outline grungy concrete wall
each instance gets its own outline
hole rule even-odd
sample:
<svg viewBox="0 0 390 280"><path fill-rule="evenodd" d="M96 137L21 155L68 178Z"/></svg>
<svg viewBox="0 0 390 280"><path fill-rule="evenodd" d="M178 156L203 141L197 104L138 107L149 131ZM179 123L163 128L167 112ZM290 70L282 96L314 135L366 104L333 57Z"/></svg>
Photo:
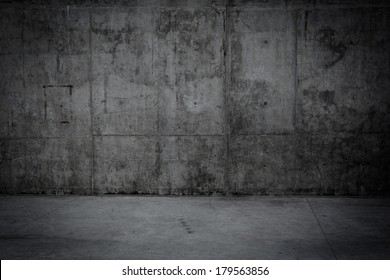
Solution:
<svg viewBox="0 0 390 280"><path fill-rule="evenodd" d="M329 195L390 195L390 168L389 140L390 120L390 3L386 1L291 0L233 1L222 0L182 1L177 0L117 1L1 1L0 68L0 193L87 194L115 193L124 194L302 194Z"/></svg>

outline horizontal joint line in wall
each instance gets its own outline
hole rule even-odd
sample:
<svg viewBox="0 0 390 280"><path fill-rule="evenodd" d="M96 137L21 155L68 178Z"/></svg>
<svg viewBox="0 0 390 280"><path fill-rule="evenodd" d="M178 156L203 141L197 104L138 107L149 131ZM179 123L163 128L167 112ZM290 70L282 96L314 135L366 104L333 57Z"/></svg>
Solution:
<svg viewBox="0 0 390 280"><path fill-rule="evenodd" d="M224 134L103 134L101 135L97 134L92 135L95 137L113 137L117 136L122 137L186 137L184 136L197 137L209 136L222 137L226 135Z"/></svg>
<svg viewBox="0 0 390 280"><path fill-rule="evenodd" d="M297 132L293 133L283 133L254 134L236 134L238 133L230 134L226 134L229 136L283 136L306 135L354 135L358 136L369 135L389 135L390 132L368 132L364 133L342 132ZM121 137L222 137L227 136L224 134L168 134L164 135L154 134L145 135L135 134L110 134L100 135L94 134L92 137L112 137L116 136ZM85 139L91 138L92 135L87 135L83 136L0 136L0 140L19 139L78 139L76 138Z"/></svg>
<svg viewBox="0 0 390 280"><path fill-rule="evenodd" d="M372 5L368 4L369 5L327 5L319 6L315 5L309 6L302 5L292 6L260 7L256 6L229 6L229 7L232 11L239 10L246 11L244 10L257 11L285 11L308 10L310 11L315 10L321 10L344 9L351 9L374 8L390 8L390 5L388 4L377 5L373 4Z"/></svg>
<svg viewBox="0 0 390 280"><path fill-rule="evenodd" d="M136 9L144 8L147 9L154 8L167 9L190 8L199 8L218 9L222 10L225 9L226 5L218 5L213 6L196 4L188 6L184 5L162 5L156 4L134 5L130 5L114 3L108 4L81 4L77 5L61 4L57 5L33 4L16 4L11 2L1 2L0 5L3 6L12 6L21 7L23 6L27 9L31 8L35 9L39 8L46 9L64 9L68 6L74 9L103 9L119 7L123 8ZM263 10L283 10L290 9L288 10L299 9L309 9L354 8L365 8L369 7L378 8L383 8L390 7L390 4L386 3L370 3L366 4L362 3L356 4L300 4L268 6L269 7L263 6L263 7L256 5L227 5L228 9L240 9Z"/></svg>
<svg viewBox="0 0 390 280"><path fill-rule="evenodd" d="M70 139L88 139L92 137L90 136L78 136L66 137L62 137L48 136L36 137L23 136L19 137L0 137L0 140L9 140L16 139L14 140L23 139L65 139L63 140Z"/></svg>
<svg viewBox="0 0 390 280"><path fill-rule="evenodd" d="M358 132L351 132L345 131L347 132L296 132L293 134L304 135L357 135L355 136L364 135L385 135L390 134L390 132L384 132L386 131L378 132L362 132L364 133Z"/></svg>
<svg viewBox="0 0 390 280"><path fill-rule="evenodd" d="M43 85L43 88L51 88L58 87L62 87L66 88L67 87L71 88L74 86L72 85Z"/></svg>

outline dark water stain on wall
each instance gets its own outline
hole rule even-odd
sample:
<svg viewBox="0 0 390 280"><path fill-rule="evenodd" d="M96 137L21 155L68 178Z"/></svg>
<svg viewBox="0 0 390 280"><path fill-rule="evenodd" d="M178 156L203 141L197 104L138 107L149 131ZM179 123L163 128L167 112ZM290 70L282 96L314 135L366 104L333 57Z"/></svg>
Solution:
<svg viewBox="0 0 390 280"><path fill-rule="evenodd" d="M195 166L190 168L190 173L189 171L187 182L189 189L189 194L193 195L194 194L200 194L205 195L203 194L209 195L213 193L216 188L215 184L216 180L215 176L212 174L208 172L207 167L203 167Z"/></svg>
<svg viewBox="0 0 390 280"><path fill-rule="evenodd" d="M336 30L330 27L322 27L315 36L319 43L323 47L326 52L325 57L326 55L326 61L323 66L323 67L327 69L332 67L339 61L344 57L346 50L347 52L347 47L344 42L340 41L336 41L335 34Z"/></svg>

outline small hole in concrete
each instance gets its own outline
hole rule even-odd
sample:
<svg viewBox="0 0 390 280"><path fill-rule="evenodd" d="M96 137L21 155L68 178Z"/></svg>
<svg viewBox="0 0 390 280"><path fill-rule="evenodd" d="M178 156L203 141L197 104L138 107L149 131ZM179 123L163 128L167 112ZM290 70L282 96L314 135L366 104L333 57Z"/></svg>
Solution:
<svg viewBox="0 0 390 280"><path fill-rule="evenodd" d="M268 104L266 100L264 103L264 105L267 105Z"/></svg>

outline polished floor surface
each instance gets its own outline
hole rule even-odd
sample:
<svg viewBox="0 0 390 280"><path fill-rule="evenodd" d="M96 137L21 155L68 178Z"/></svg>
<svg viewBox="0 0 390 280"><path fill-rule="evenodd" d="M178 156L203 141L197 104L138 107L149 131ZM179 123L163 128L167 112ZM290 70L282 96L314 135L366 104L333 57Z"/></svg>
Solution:
<svg viewBox="0 0 390 280"><path fill-rule="evenodd" d="M7 259L390 259L390 198L340 198L318 197L221 197L217 196L205 197L104 196L1 196L0 201L0 259Z"/></svg>

